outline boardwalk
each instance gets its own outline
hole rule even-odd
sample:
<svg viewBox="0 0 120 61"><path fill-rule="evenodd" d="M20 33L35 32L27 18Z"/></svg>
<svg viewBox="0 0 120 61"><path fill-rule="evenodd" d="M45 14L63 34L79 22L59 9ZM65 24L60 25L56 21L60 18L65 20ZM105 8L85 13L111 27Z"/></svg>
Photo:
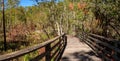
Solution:
<svg viewBox="0 0 120 61"><path fill-rule="evenodd" d="M101 61L100 58L96 57L94 53L93 53L91 48L82 42L80 42L78 38L70 36L68 36L67 45L67 46L63 54L61 61Z"/></svg>

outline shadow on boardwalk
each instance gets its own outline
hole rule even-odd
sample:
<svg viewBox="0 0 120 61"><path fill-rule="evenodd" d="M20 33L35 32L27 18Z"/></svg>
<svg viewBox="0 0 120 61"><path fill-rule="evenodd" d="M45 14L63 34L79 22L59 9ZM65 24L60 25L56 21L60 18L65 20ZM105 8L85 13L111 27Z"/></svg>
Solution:
<svg viewBox="0 0 120 61"><path fill-rule="evenodd" d="M78 60L77 61L95 61L89 56L95 56L95 55L92 51L88 52L80 51L81 52L76 52L72 54L68 54L74 56L74 58ZM70 59L70 58L66 56L67 57L62 57L62 61L72 61L68 59ZM75 61L76 61L76 60L75 60Z"/></svg>

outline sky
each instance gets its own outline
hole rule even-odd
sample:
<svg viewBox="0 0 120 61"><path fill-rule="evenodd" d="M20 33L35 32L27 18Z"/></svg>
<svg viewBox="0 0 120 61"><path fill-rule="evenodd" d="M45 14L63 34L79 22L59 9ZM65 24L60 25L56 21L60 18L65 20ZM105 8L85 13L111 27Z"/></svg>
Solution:
<svg viewBox="0 0 120 61"><path fill-rule="evenodd" d="M28 6L32 6L36 4L36 3L31 0L20 0L20 6L24 6L24 7ZM58 2L58 0L55 1ZM64 0L60 0L62 1Z"/></svg>
<svg viewBox="0 0 120 61"><path fill-rule="evenodd" d="M25 6L23 7L27 6L31 6L35 5L35 2L34 2L30 0L20 0L20 6Z"/></svg>

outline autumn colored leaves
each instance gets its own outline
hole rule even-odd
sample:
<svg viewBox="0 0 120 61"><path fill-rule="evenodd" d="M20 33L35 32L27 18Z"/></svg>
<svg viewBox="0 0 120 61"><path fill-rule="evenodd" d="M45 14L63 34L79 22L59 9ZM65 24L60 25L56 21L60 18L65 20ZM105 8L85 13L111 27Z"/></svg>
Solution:
<svg viewBox="0 0 120 61"><path fill-rule="evenodd" d="M72 10L74 9L73 3L70 3L69 5L69 9Z"/></svg>
<svg viewBox="0 0 120 61"><path fill-rule="evenodd" d="M77 7L78 9L83 11L85 15L86 14L88 13L88 10L84 9L88 6L87 5L86 3L77 3ZM74 9L74 5L71 1L69 4L69 9L72 10Z"/></svg>
<svg viewBox="0 0 120 61"><path fill-rule="evenodd" d="M77 4L78 8L79 9L80 9L84 10L86 6L86 3L81 3L83 4L79 3Z"/></svg>

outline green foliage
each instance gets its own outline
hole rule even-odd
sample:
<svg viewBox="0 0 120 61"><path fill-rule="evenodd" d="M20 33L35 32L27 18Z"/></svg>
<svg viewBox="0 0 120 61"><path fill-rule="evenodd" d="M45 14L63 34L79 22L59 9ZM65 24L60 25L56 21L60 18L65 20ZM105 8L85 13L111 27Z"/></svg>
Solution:
<svg viewBox="0 0 120 61"><path fill-rule="evenodd" d="M38 51L34 51L34 52L27 54L21 57L23 58L18 61L24 60L22 61L29 61L33 58L39 55Z"/></svg>
<svg viewBox="0 0 120 61"><path fill-rule="evenodd" d="M94 5L90 7L93 7L91 8L97 20L99 20L99 24L98 24L100 28L101 28L105 31L102 32L102 35L107 36L109 35L107 34L111 34L111 35L115 33L119 35L120 37L120 33L118 32L120 29L117 29L120 27L118 27L120 22L119 19L119 15L120 17L119 12L120 8L119 7L120 3L119 5L120 1L118 0L113 1L115 0L104 0L106 1L99 0L95 1L97 0L93 0L90 2ZM115 31L110 31L113 30Z"/></svg>
<svg viewBox="0 0 120 61"><path fill-rule="evenodd" d="M14 0L16 1L12 0L9 0L5 3L7 3L6 6L7 4L7 8L14 8L18 6L20 2L20 0Z"/></svg>
<svg viewBox="0 0 120 61"><path fill-rule="evenodd" d="M31 55L27 54L24 56L24 60L22 61L29 61L30 60L30 56Z"/></svg>

